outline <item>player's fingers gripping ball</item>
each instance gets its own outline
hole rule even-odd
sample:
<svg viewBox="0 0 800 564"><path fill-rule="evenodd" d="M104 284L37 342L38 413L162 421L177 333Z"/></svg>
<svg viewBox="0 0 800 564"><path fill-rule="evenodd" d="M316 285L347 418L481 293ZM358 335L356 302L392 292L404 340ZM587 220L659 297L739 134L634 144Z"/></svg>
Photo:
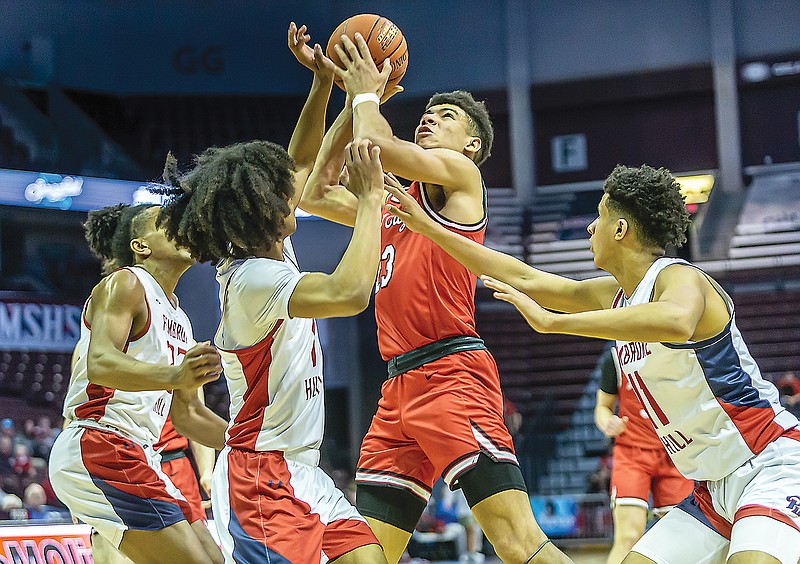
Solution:
<svg viewBox="0 0 800 564"><path fill-rule="evenodd" d="M359 32L366 42L373 60L377 68L381 69L384 61L388 59L391 64L391 70L385 92L394 92L394 88L400 81L406 72L408 64L408 52L407 43L400 29L387 18L372 14L360 14L351 17L340 24L332 34L326 48L326 55L336 66L343 67L340 59L334 49L334 44L342 47L341 38L344 34L354 41L355 34ZM335 75L334 80L339 87L345 89L341 78Z"/></svg>

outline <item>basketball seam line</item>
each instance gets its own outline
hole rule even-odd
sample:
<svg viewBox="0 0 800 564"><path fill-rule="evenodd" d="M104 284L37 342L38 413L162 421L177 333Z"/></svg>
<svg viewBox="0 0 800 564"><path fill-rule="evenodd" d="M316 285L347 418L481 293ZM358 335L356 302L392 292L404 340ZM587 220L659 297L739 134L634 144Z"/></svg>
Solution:
<svg viewBox="0 0 800 564"><path fill-rule="evenodd" d="M386 18L380 17L378 17L378 18L374 23L366 39L366 43L369 43L370 40L375 28L380 21Z"/></svg>

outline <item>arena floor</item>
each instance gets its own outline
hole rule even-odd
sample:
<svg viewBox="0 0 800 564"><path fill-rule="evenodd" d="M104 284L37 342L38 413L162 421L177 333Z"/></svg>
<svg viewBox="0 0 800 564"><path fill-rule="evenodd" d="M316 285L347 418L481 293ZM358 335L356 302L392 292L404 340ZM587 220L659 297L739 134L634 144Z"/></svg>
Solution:
<svg viewBox="0 0 800 564"><path fill-rule="evenodd" d="M566 554L577 564L605 564L610 545L594 545L585 547L564 549ZM501 560L494 558L488 558L484 564L501 564ZM436 564L462 564L457 561L436 561Z"/></svg>

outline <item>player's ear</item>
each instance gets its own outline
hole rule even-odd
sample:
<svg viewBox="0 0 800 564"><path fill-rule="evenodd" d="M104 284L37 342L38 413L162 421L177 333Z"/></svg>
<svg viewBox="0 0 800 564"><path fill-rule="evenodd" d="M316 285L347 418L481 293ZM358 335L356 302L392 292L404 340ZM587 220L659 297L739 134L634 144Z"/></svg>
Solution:
<svg viewBox="0 0 800 564"><path fill-rule="evenodd" d="M474 160L474 156L480 151L482 145L480 137L470 137L464 148L470 158Z"/></svg>
<svg viewBox="0 0 800 564"><path fill-rule="evenodd" d="M619 218L616 223L616 227L614 235L615 240L621 240L627 233L629 229L629 225L628 221L624 218Z"/></svg>
<svg viewBox="0 0 800 564"><path fill-rule="evenodd" d="M134 254L143 259L149 257L152 251L149 247L144 239L140 238L136 238L131 240L130 247Z"/></svg>

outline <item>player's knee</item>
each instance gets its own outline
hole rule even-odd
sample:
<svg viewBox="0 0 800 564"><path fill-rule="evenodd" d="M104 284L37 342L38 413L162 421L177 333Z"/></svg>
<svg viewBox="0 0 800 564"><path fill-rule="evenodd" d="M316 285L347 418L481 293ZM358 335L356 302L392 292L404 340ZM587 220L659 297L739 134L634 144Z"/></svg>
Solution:
<svg viewBox="0 0 800 564"><path fill-rule="evenodd" d="M496 494L509 490L519 490L526 493L527 489L520 468L515 464L507 462L498 462L493 460L485 454L481 453L475 465L458 477L458 482L471 509L482 501Z"/></svg>
<svg viewBox="0 0 800 564"><path fill-rule="evenodd" d="M629 551L641 537L641 532L634 528L620 528L614 532L615 545L628 551Z"/></svg>
<svg viewBox="0 0 800 564"><path fill-rule="evenodd" d="M524 563L536 547L531 548L528 544L533 544L524 542L525 539L515 535L513 530L507 530L505 531L500 531L494 535L497 538L492 538L491 541L497 555L502 562L515 563Z"/></svg>

